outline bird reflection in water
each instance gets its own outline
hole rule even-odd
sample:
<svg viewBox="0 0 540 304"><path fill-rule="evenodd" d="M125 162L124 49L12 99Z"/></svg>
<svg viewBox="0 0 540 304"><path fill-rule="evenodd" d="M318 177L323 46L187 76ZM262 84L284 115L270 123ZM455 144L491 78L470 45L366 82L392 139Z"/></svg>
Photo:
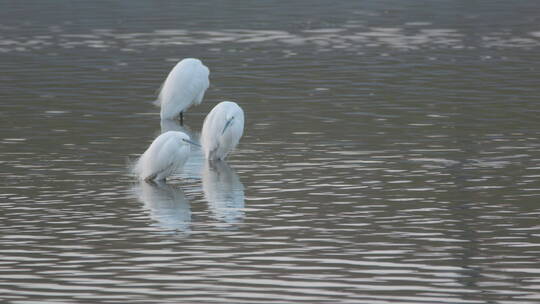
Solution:
<svg viewBox="0 0 540 304"><path fill-rule="evenodd" d="M178 187L161 182L157 182L149 183L142 181L136 187L136 192L140 201L143 203L145 208L150 211L150 218L155 221L157 226L166 230L170 230L186 232L190 232L191 214L190 205L185 196L183 191Z"/></svg>
<svg viewBox="0 0 540 304"><path fill-rule="evenodd" d="M209 204L209 208L216 219L231 224L240 222L244 216L244 187L235 171L229 167L227 163L223 161L217 161L213 162L206 162L202 175L202 186L205 198Z"/></svg>

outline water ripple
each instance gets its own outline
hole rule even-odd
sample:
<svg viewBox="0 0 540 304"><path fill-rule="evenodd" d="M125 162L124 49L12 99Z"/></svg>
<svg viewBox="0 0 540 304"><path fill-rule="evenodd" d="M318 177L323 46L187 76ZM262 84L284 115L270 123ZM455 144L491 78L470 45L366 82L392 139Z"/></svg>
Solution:
<svg viewBox="0 0 540 304"><path fill-rule="evenodd" d="M540 47L540 40L536 32L525 34L528 36L517 36L504 32L487 33L470 46L471 38L455 29L447 28L398 27L394 28L373 27L369 28L362 27L356 28L348 26L341 28L307 30L296 32L277 31L269 30L227 29L219 31L193 31L170 29L157 30L153 32L118 33L113 29L97 30L83 34L60 34L53 32L48 35L25 36L21 37L0 36L0 53L39 51L43 49L70 49L79 48L102 49L113 49L125 52L139 52L146 47L195 46L199 45L208 47L226 44L230 47L235 44L252 48L257 47L257 44L266 45L270 43L295 48L313 48L320 52L326 52L338 49L345 49L350 52L357 52L368 49L379 48L390 50L412 51L425 48L461 49L481 48L485 49L496 48L521 48L528 49ZM288 56L295 56L297 52L289 51Z"/></svg>

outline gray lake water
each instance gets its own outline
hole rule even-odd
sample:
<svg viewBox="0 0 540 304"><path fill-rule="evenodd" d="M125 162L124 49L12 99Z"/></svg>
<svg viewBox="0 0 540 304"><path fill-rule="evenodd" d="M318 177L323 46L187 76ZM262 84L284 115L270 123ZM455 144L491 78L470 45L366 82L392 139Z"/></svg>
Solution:
<svg viewBox="0 0 540 304"><path fill-rule="evenodd" d="M178 1L0 1L0 303L529 303L540 303L540 2L536 1L198 1L189 5ZM180 58L198 57L211 69L211 85L201 106L193 107L185 115L185 130L197 139L205 116L218 101L233 100L242 106L246 115L245 133L238 148L226 163L212 169L205 165L199 150L194 152L184 170L165 185L139 184L128 168L163 129L180 129L178 125L160 126L158 109L151 104L162 81Z"/></svg>

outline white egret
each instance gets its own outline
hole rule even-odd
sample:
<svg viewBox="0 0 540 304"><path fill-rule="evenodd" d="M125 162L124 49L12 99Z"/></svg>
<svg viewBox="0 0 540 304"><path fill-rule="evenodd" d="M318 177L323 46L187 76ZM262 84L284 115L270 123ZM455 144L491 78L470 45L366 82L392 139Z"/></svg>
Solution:
<svg viewBox="0 0 540 304"><path fill-rule="evenodd" d="M178 170L183 167L189 156L191 150L190 145L198 145L190 140L190 137L185 133L177 131L169 131L158 136L138 160L134 169L139 178L149 182L164 180Z"/></svg>
<svg viewBox="0 0 540 304"><path fill-rule="evenodd" d="M160 119L170 119L179 118L182 125L183 123L183 114L192 104L199 104L202 102L205 92L209 86L209 70L200 60L192 58L186 58L177 63L168 75L161 88L156 104L161 107Z"/></svg>
<svg viewBox="0 0 540 304"><path fill-rule="evenodd" d="M244 123L244 112L235 102L227 101L223 101L214 107L204 120L201 136L201 142L204 155L209 161L222 160L236 147L243 133Z"/></svg>
<svg viewBox="0 0 540 304"><path fill-rule="evenodd" d="M188 158L182 169L183 176L188 177L186 178L200 179L203 166L205 162L204 157L200 148L195 148L197 149L192 149ZM186 125L181 126L177 121L173 120L161 120L161 132L164 133L170 131L180 131L188 135L193 142L199 142L200 132L195 131L190 128Z"/></svg>

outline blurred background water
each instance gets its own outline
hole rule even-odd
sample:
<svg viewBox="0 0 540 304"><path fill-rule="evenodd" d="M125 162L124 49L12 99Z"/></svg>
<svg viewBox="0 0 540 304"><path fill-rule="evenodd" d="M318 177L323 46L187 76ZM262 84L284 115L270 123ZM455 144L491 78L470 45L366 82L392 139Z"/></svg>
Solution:
<svg viewBox="0 0 540 304"><path fill-rule="evenodd" d="M149 303L540 303L540 207L540 110L540 3L536 1L219 1L13 1L0 1L0 166L0 296L3 303ZM185 116L186 130L196 139L205 116L218 101L235 100L246 112L246 130L238 148L225 165L210 169L196 150L183 172L166 185L139 184L130 174L129 165L162 130L179 127L159 125L159 110L151 105L164 78L180 58L198 57L211 69L211 86L202 105L191 108Z"/></svg>

